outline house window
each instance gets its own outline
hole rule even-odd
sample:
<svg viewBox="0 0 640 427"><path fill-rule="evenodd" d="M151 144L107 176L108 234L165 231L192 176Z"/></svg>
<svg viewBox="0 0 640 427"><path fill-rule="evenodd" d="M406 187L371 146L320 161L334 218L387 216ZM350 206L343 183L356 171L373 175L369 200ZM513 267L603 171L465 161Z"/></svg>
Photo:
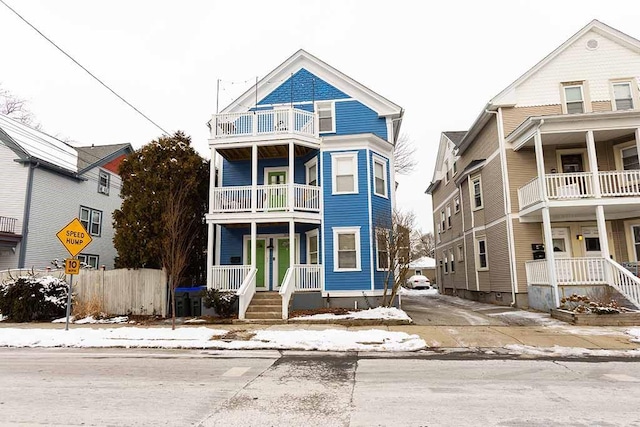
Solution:
<svg viewBox="0 0 640 427"><path fill-rule="evenodd" d="M446 212L447 228L451 228L451 223L452 225L451 218L451 207L450 205L446 205Z"/></svg>
<svg viewBox="0 0 640 427"><path fill-rule="evenodd" d="M631 228L632 234L632 238L634 249L635 257L635 261L639 261L640 259L640 225L633 225Z"/></svg>
<svg viewBox="0 0 640 427"><path fill-rule="evenodd" d="M486 238L479 238L476 240L477 254L477 270L484 270L488 269L488 265L486 245Z"/></svg>
<svg viewBox="0 0 640 427"><path fill-rule="evenodd" d="M441 211L441 230L443 233L446 228L446 223L445 210Z"/></svg>
<svg viewBox="0 0 640 427"><path fill-rule="evenodd" d="M102 213L101 211L81 206L80 209L80 221L89 234L95 236L100 236L101 232L101 227Z"/></svg>
<svg viewBox="0 0 640 427"><path fill-rule="evenodd" d="M444 265L444 274L448 274L449 273L448 266L448 262L446 254L446 251L443 252L443 257L440 262Z"/></svg>
<svg viewBox="0 0 640 427"><path fill-rule="evenodd" d="M463 245L459 245L457 246L458 254L458 262L462 262L464 259L464 252Z"/></svg>
<svg viewBox="0 0 640 427"><path fill-rule="evenodd" d="M566 110L568 114L584 113L585 111L584 106L583 89L582 85L568 85L564 87L565 102Z"/></svg>
<svg viewBox="0 0 640 427"><path fill-rule="evenodd" d="M637 146L633 146L631 147L620 149L620 153L622 162L623 170L636 170L640 169L640 165L638 157Z"/></svg>
<svg viewBox="0 0 640 427"><path fill-rule="evenodd" d="M317 158L314 158L305 163L305 168L306 184L312 186L318 186L318 175L317 162Z"/></svg>
<svg viewBox="0 0 640 427"><path fill-rule="evenodd" d="M335 102L317 102L316 107L319 119L319 133L328 133L335 132Z"/></svg>
<svg viewBox="0 0 640 427"><path fill-rule="evenodd" d="M333 194L353 194L358 193L357 170L357 153L343 153L339 154L332 154L332 174Z"/></svg>
<svg viewBox="0 0 640 427"><path fill-rule="evenodd" d="M110 180L110 175L107 171L100 170L99 173L99 178L98 193L104 194L107 195L109 194Z"/></svg>
<svg viewBox="0 0 640 427"><path fill-rule="evenodd" d="M455 176L457 172L457 161L455 161L454 160L452 169L453 171L453 176Z"/></svg>
<svg viewBox="0 0 640 427"><path fill-rule="evenodd" d="M471 183L472 191L471 191L473 202L474 210L483 208L482 188L480 175L475 177L471 178Z"/></svg>
<svg viewBox="0 0 640 427"><path fill-rule="evenodd" d="M379 158L374 158L374 194L383 197L387 197L387 180L386 178L387 174L386 167L386 163L383 159Z"/></svg>
<svg viewBox="0 0 640 427"><path fill-rule="evenodd" d="M415 271L415 275L422 275L422 271L420 269L416 269Z"/></svg>
<svg viewBox="0 0 640 427"><path fill-rule="evenodd" d="M333 228L334 246L334 257L335 261L334 271L360 271L360 227L340 227L336 228Z"/></svg>
<svg viewBox="0 0 640 427"><path fill-rule="evenodd" d="M389 230L380 229L376 229L375 233L376 237L377 264L377 270L387 270L389 267L389 254L388 249L389 241L388 243Z"/></svg>
<svg viewBox="0 0 640 427"><path fill-rule="evenodd" d="M455 262L454 253L453 249L450 249L449 252L450 268L450 270L453 274L455 271Z"/></svg>
<svg viewBox="0 0 640 427"><path fill-rule="evenodd" d="M613 83L613 89L615 104L615 110L628 110L634 108L633 102L632 89L630 82L622 82L618 83Z"/></svg>
<svg viewBox="0 0 640 427"><path fill-rule="evenodd" d="M446 161L444 162L445 176L445 184L447 184L450 178L449 171L449 166L448 161Z"/></svg>
<svg viewBox="0 0 640 427"><path fill-rule="evenodd" d="M97 269L99 265L99 256L97 255L85 254L78 254L78 259L82 265L93 269Z"/></svg>
<svg viewBox="0 0 640 427"><path fill-rule="evenodd" d="M460 201L459 197L455 197L454 200L454 212L457 213L460 211Z"/></svg>
<svg viewBox="0 0 640 427"><path fill-rule="evenodd" d="M313 230L306 233L307 239L307 264L318 264L319 246L318 234L318 230Z"/></svg>

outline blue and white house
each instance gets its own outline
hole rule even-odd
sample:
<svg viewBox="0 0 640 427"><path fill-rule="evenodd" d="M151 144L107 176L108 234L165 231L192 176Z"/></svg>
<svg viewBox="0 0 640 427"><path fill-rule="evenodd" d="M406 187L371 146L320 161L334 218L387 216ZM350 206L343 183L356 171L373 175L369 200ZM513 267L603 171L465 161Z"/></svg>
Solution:
<svg viewBox="0 0 640 427"><path fill-rule="evenodd" d="M382 293L387 253L377 250L374 228L389 221L394 204L395 189L393 147L398 136L403 114L402 108L303 50L299 50L209 121L211 157L217 168L212 167L209 212L206 216L208 227L207 287L236 291L240 297L239 318L259 318L271 308L286 319L291 301L295 307L318 307L330 300L331 305L354 306L354 300L374 299ZM263 308L252 309L259 300L268 301Z"/></svg>

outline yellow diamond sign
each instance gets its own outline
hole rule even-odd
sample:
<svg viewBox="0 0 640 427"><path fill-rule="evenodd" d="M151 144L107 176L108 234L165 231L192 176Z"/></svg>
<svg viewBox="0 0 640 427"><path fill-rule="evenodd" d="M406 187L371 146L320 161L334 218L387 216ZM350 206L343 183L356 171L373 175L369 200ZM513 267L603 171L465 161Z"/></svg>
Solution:
<svg viewBox="0 0 640 427"><path fill-rule="evenodd" d="M86 247L93 240L82 224L76 217L70 223L57 233L58 238L69 252L72 257L74 257Z"/></svg>

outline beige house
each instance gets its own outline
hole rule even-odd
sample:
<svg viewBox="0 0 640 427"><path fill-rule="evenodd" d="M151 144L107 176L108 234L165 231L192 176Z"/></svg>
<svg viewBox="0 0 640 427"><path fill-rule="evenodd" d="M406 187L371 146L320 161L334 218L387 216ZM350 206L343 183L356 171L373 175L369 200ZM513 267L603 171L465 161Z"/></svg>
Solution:
<svg viewBox="0 0 640 427"><path fill-rule="evenodd" d="M594 20L534 66L487 103L467 132L442 132L434 177L426 192L432 195L438 283L441 292L501 304L512 304L544 310L558 306L561 296L573 293L590 294L613 287L640 308L640 284L636 269L640 254L640 105L640 41Z"/></svg>

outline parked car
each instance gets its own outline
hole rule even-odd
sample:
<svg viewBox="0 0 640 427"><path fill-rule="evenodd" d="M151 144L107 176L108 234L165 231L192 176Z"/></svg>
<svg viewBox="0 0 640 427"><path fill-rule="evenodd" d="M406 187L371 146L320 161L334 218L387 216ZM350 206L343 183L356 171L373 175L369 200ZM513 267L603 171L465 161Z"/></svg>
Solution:
<svg viewBox="0 0 640 427"><path fill-rule="evenodd" d="M412 275L406 282L406 287L413 289L431 289L431 284L429 280L426 276L422 275Z"/></svg>

